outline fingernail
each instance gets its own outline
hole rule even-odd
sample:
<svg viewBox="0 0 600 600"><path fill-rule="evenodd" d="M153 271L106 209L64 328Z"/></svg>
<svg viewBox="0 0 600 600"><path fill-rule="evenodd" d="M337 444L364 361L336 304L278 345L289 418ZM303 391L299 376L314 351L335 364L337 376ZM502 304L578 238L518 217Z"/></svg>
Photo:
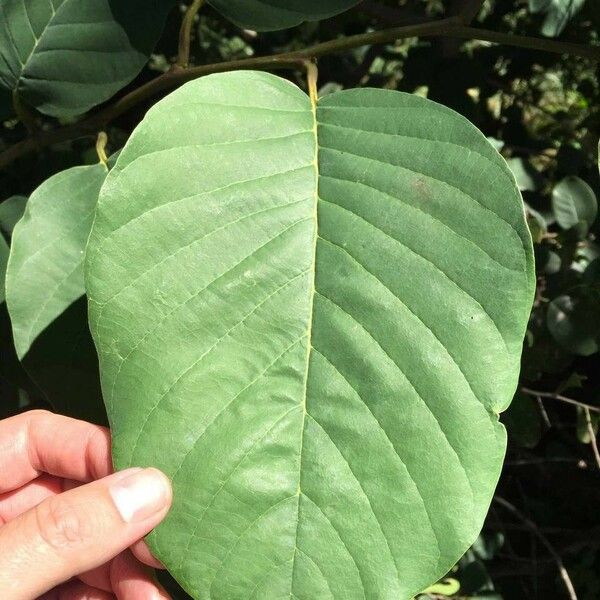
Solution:
<svg viewBox="0 0 600 600"><path fill-rule="evenodd" d="M169 502L171 494L169 480L159 471L151 468L140 470L132 469L130 474L122 479L118 480L111 485L109 491L116 507L125 522L138 522L149 518L165 508Z"/></svg>

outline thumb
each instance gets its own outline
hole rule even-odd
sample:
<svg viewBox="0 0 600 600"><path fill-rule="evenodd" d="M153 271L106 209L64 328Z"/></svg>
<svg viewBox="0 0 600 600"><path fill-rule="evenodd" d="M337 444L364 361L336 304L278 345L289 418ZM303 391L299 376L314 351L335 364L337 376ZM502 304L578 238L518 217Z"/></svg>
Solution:
<svg viewBox="0 0 600 600"><path fill-rule="evenodd" d="M145 535L167 515L172 499L171 484L164 474L154 469L129 469L47 499L35 507L0 528L0 588L10 600L30 600L77 575L104 564Z"/></svg>

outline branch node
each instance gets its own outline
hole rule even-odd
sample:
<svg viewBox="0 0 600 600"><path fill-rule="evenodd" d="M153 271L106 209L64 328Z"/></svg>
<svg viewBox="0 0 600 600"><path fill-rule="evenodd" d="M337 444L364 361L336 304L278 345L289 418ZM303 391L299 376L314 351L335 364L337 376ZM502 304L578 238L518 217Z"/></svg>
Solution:
<svg viewBox="0 0 600 600"><path fill-rule="evenodd" d="M316 106L318 99L318 89L317 85L318 81L318 69L315 59L304 61L305 66L307 75L307 79L309 95L313 106Z"/></svg>
<svg viewBox="0 0 600 600"><path fill-rule="evenodd" d="M108 141L108 137L105 131L100 131L98 134L96 144L96 150L99 161L102 164L108 169L108 158L106 152L106 148Z"/></svg>

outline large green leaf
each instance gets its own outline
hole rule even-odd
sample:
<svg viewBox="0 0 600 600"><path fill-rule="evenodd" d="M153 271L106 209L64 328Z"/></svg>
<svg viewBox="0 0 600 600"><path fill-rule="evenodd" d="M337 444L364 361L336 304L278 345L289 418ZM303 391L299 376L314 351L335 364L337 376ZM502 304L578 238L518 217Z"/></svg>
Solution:
<svg viewBox="0 0 600 600"><path fill-rule="evenodd" d="M306 21L314 21L330 17L342 12L358 4L361 0L209 0L211 4L225 16L241 27L261 31L277 30L292 27Z"/></svg>
<svg viewBox="0 0 600 600"><path fill-rule="evenodd" d="M155 465L172 476L176 500L168 519L150 536L151 547L194 598L409 598L442 576L476 538L492 497L505 452L505 433L497 414L508 405L516 387L522 341L533 295L532 248L520 197L510 170L485 138L459 114L422 98L391 91L364 89L330 94L313 107L307 95L288 82L271 75L245 72L213 76L188 84L153 107L125 147L102 190L87 252L86 275L92 332L99 351L103 391L112 425L116 466Z"/></svg>
<svg viewBox="0 0 600 600"><path fill-rule="evenodd" d="M0 85L17 91L26 102L45 113L54 116L78 115L108 99L133 79L143 67L161 33L167 13L173 5L174 0L42 0L0 0Z"/></svg>
<svg viewBox="0 0 600 600"><path fill-rule="evenodd" d="M15 347L18 355L33 378L54 406L62 412L98 421L103 417L97 361L88 327L83 276L84 250L91 227L100 188L106 177L107 168L100 165L77 167L56 174L41 185L30 197L24 215L14 228L6 280L7 302L12 324Z"/></svg>

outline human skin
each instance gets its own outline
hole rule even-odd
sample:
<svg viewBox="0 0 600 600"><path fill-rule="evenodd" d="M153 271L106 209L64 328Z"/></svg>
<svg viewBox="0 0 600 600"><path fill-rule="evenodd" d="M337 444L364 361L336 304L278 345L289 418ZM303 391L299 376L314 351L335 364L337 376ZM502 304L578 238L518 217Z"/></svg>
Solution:
<svg viewBox="0 0 600 600"><path fill-rule="evenodd" d="M32 411L0 421L0 589L5 600L166 600L170 597L155 581L152 568L160 568L160 564L150 553L142 538L167 515L172 499L171 485L165 475L154 469L130 469L114 474L111 460L109 431L105 428L43 411Z"/></svg>

